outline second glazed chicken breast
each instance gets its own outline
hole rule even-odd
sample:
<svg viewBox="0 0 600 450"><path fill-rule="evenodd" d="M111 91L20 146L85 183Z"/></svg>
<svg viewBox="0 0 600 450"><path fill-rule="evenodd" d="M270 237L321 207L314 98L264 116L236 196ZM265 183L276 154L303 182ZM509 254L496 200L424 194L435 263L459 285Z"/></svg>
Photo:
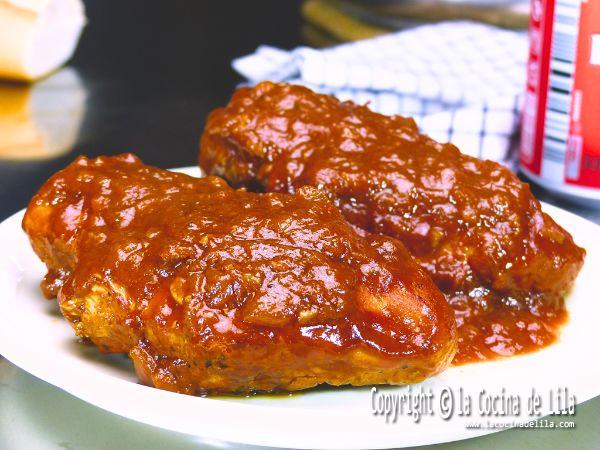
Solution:
<svg viewBox="0 0 600 450"><path fill-rule="evenodd" d="M226 107L217 109L210 114L201 140L200 165L208 174L221 175L236 187L242 186L258 191L295 193L301 186L313 186L328 196L351 223L365 230L400 239L446 295L456 312L460 333L459 361L513 354L545 345L555 338L558 325L566 318L562 299L570 289L582 265L585 252L574 243L571 235L544 213L528 187L506 168L494 162L480 160L462 154L452 144L440 144L419 133L414 120L396 116L389 117L372 112L366 107L318 94L300 86L265 82L251 88L239 88Z"/></svg>

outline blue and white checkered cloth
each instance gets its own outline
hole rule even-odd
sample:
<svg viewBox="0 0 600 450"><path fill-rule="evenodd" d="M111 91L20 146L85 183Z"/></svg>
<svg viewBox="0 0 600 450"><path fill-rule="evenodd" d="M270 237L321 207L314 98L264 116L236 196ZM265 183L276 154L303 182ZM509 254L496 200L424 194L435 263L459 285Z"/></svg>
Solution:
<svg viewBox="0 0 600 450"><path fill-rule="evenodd" d="M443 22L321 50L304 47L289 51L262 45L253 54L233 60L233 68L251 83L267 80L288 82L306 85L317 91L333 94L342 100L352 100L384 114L395 114L414 117L422 131L438 141L455 143L463 152L482 158L507 162L518 126L521 97L525 85L528 44L525 34L470 22Z"/></svg>

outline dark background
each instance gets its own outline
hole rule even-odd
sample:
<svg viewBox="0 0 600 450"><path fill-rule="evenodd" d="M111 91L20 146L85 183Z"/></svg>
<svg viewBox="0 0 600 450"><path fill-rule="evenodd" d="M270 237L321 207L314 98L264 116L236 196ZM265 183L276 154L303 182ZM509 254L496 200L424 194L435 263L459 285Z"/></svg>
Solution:
<svg viewBox="0 0 600 450"><path fill-rule="evenodd" d="M76 68L87 91L87 111L74 149L62 157L40 161L0 161L0 220L26 206L28 201L46 179L80 154L92 156L131 151L141 157L144 162L164 168L195 165L198 141L207 113L212 109L226 103L235 87L241 80L230 67L232 58L250 53L260 44L269 44L288 49L302 44L300 25L299 1L285 0L236 1L144 0L87 0L85 5L88 22L71 65Z"/></svg>

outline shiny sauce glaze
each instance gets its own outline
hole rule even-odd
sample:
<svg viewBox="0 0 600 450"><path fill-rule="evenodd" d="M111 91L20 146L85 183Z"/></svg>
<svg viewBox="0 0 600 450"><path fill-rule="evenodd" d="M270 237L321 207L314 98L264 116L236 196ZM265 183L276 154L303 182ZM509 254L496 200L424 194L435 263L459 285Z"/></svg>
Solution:
<svg viewBox="0 0 600 450"><path fill-rule="evenodd" d="M457 293L446 296L455 313L458 332L458 350L453 362L454 365L515 355L535 351L555 342L558 338L561 326L568 320L568 312L565 307L563 298L559 296L553 299L549 295L516 299L490 292L484 288L475 288L469 294Z"/></svg>
<svg viewBox="0 0 600 450"><path fill-rule="evenodd" d="M261 352L268 351L260 370L281 373L280 363L269 360L290 351L289 371L301 375L311 366L312 354L336 356L361 348L377 358L369 364L393 367L407 361L414 365L414 375L418 380L445 368L456 350L455 319L441 293L398 240L355 230L323 194L310 187L299 189L295 195L236 191L217 178L196 179L146 166L131 155L93 159L81 158L50 179L32 200L23 222L33 246L49 270L42 287L48 296L57 296L64 316L73 324L78 335L90 339L105 352L127 352L151 367L152 375L182 391L215 375L212 371L229 370L232 390L243 389L247 368L260 361ZM242 365L238 373L225 366ZM265 389L279 385L264 383Z"/></svg>
<svg viewBox="0 0 600 450"><path fill-rule="evenodd" d="M314 186L327 195L351 223L365 230L399 239L445 294L456 313L460 342L456 363L480 360L532 351L553 342L567 316L563 300L581 267L586 252L574 243L571 235L544 213L528 187L503 165L462 155L453 145L438 143L419 133L413 119L385 116L371 112L368 108L315 93L303 87L283 84L262 83L255 87L238 89L227 107L214 110L209 117L201 142L200 165L207 173L221 175L234 185L272 192L294 192L302 186Z"/></svg>

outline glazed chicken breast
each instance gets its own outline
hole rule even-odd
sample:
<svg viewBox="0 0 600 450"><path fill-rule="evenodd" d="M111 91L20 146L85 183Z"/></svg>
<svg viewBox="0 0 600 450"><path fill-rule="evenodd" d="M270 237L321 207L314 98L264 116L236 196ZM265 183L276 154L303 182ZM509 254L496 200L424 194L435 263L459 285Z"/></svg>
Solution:
<svg viewBox="0 0 600 450"><path fill-rule="evenodd" d="M528 187L503 165L461 154L453 145L439 143L420 133L413 119L374 113L366 107L315 93L305 87L266 82L253 87L239 88L226 107L214 110L208 118L201 142L199 160L201 168L208 174L223 176L234 186L257 191L294 193L304 186L312 186L327 195L349 222L366 231L400 239L445 294L456 313L459 330L459 351L457 363L523 352L546 345L554 340L559 326L567 318L562 299L570 289L582 265L585 252L575 244L570 234L544 213Z"/></svg>
<svg viewBox="0 0 600 450"><path fill-rule="evenodd" d="M299 189L293 194L260 194L231 189L221 178L211 177L200 179L147 166L132 155L91 159L82 157L50 178L32 200L22 223L35 251L49 269L41 287L48 298L57 296L61 311L79 337L91 340L103 352L124 352L130 356L141 381L158 388L191 394L305 389L324 383L332 385L399 384L421 381L449 366L457 346L454 315L441 292L396 239L356 231L324 196L311 187Z"/></svg>

